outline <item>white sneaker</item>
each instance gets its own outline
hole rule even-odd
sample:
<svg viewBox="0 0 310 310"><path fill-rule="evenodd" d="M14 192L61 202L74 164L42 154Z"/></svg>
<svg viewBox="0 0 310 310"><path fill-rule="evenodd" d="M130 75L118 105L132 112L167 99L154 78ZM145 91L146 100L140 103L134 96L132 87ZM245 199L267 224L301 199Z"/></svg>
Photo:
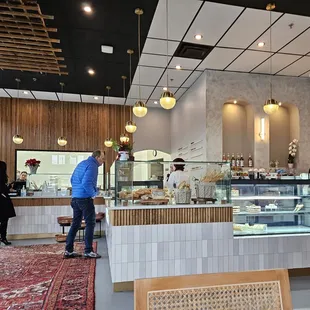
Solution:
<svg viewBox="0 0 310 310"><path fill-rule="evenodd" d="M85 253L84 256L86 258L93 258L98 259L96 258L101 258L101 255L98 254L94 252L88 252L90 253Z"/></svg>

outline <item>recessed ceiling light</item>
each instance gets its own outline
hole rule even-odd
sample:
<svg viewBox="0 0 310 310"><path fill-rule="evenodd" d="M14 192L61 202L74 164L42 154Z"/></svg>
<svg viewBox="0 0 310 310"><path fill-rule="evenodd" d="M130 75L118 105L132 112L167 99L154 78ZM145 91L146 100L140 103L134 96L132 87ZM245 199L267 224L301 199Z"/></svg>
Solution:
<svg viewBox="0 0 310 310"><path fill-rule="evenodd" d="M176 65L176 69L179 70L183 69L182 68L180 65Z"/></svg>
<svg viewBox="0 0 310 310"><path fill-rule="evenodd" d="M23 91L23 94L28 95L30 93L27 91Z"/></svg>
<svg viewBox="0 0 310 310"><path fill-rule="evenodd" d="M265 42L260 42L256 45L259 45L257 46L261 48L265 46Z"/></svg>
<svg viewBox="0 0 310 310"><path fill-rule="evenodd" d="M90 68L89 70L88 68L88 72L90 75L94 75L95 73L95 71L94 70Z"/></svg>
<svg viewBox="0 0 310 310"><path fill-rule="evenodd" d="M154 104L158 104L158 102L156 101L154 101Z"/></svg>
<svg viewBox="0 0 310 310"><path fill-rule="evenodd" d="M280 106L283 104L280 102L277 104Z"/></svg>
<svg viewBox="0 0 310 310"><path fill-rule="evenodd" d="M196 40L201 40L203 36L200 34L196 34L195 37Z"/></svg>
<svg viewBox="0 0 310 310"><path fill-rule="evenodd" d="M94 100L99 100L99 97L98 96L94 96Z"/></svg>
<svg viewBox="0 0 310 310"><path fill-rule="evenodd" d="M169 89L167 87L163 87L163 90L166 91Z"/></svg>
<svg viewBox="0 0 310 310"><path fill-rule="evenodd" d="M237 104L237 100L234 100L233 103L236 104Z"/></svg>
<svg viewBox="0 0 310 310"><path fill-rule="evenodd" d="M101 51L102 53L113 54L113 46L101 45Z"/></svg>
<svg viewBox="0 0 310 310"><path fill-rule="evenodd" d="M91 6L87 5L84 5L83 10L87 13L91 13L92 11L92 10Z"/></svg>

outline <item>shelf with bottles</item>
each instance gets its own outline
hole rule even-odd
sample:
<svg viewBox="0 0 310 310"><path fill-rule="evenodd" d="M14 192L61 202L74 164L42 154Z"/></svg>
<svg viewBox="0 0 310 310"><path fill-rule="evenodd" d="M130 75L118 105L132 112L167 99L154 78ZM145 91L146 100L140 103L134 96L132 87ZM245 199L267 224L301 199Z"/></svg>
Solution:
<svg viewBox="0 0 310 310"><path fill-rule="evenodd" d="M230 153L223 153L222 157L222 161L230 163L231 165L232 170L234 170L237 168L244 168L245 166L249 166L247 167L251 168L253 167L253 159L251 154L250 153L246 161L242 153L236 153L236 157L234 152L230 157Z"/></svg>

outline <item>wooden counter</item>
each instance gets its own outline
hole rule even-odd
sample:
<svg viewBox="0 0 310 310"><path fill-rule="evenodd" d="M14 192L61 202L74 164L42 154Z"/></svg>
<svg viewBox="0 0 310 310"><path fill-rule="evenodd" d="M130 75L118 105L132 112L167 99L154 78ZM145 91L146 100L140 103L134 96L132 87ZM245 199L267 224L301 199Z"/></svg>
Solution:
<svg viewBox="0 0 310 310"><path fill-rule="evenodd" d="M71 202L71 197L11 197L14 207L22 207L41 206L70 206ZM95 206L96 205L103 205L105 202L103 197L96 197L94 201Z"/></svg>

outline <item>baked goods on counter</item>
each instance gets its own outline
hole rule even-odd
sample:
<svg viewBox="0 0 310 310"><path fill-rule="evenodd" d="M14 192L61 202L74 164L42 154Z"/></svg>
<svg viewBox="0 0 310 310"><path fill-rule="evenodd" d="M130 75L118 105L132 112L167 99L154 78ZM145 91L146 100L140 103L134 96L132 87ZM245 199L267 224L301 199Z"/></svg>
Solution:
<svg viewBox="0 0 310 310"><path fill-rule="evenodd" d="M277 208L277 205L273 204L269 204L265 206L265 210L268 211L277 210L278 206Z"/></svg>
<svg viewBox="0 0 310 310"><path fill-rule="evenodd" d="M251 205L250 206L246 206L246 211L249 213L260 213L261 211L261 206Z"/></svg>
<svg viewBox="0 0 310 310"><path fill-rule="evenodd" d="M250 230L261 231L265 231L267 228L267 224L258 224L250 225L247 223L245 224L233 224L233 230L238 231L246 231Z"/></svg>
<svg viewBox="0 0 310 310"><path fill-rule="evenodd" d="M233 206L233 214L237 214L240 213L240 206Z"/></svg>
<svg viewBox="0 0 310 310"><path fill-rule="evenodd" d="M294 210L294 212L298 212L305 206L302 204L297 204Z"/></svg>

